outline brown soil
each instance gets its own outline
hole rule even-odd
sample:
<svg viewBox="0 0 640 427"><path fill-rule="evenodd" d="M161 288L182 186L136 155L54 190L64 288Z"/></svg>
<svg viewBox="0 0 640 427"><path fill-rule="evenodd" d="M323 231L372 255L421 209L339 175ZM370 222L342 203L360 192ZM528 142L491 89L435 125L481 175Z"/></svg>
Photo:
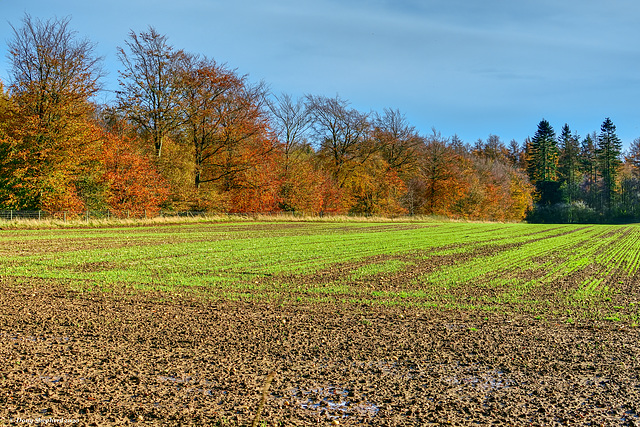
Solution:
<svg viewBox="0 0 640 427"><path fill-rule="evenodd" d="M616 323L569 324L496 314L427 311L417 309L335 305L310 306L306 305L268 306L237 302L208 301L159 293L116 290L110 293L80 293L54 282L0 278L0 419L9 425L21 420L50 419L79 420L78 425L250 425L258 406L265 377L273 371L277 374L268 392L262 419L269 425L375 425L380 426L451 425L640 425L640 345L638 329Z"/></svg>

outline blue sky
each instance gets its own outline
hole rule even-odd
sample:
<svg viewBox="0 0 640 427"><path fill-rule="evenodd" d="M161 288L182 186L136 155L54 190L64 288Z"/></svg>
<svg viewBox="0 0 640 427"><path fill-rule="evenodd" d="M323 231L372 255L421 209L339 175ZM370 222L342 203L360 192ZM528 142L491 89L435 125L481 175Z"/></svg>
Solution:
<svg viewBox="0 0 640 427"><path fill-rule="evenodd" d="M432 127L446 136L457 134L468 143L495 133L506 143L515 138L519 142L535 133L538 122L545 117L558 133L565 122L582 136L599 129L605 117L611 117L625 145L640 135L640 44L640 3L635 0L438 0L274 0L270 1L230 0L112 0L100 2L84 0L0 0L0 79L7 81L6 41L13 35L9 22L18 28L25 12L42 19L71 16L71 28L97 44L97 53L105 58L106 88L115 90L120 66L116 56L116 46L123 46L130 30L140 32L152 25L177 48L205 55L248 75L253 82L264 80L275 93L339 96L350 101L353 107L363 111L381 111L386 107L401 110L421 134L429 134ZM114 99L107 92L102 99Z"/></svg>

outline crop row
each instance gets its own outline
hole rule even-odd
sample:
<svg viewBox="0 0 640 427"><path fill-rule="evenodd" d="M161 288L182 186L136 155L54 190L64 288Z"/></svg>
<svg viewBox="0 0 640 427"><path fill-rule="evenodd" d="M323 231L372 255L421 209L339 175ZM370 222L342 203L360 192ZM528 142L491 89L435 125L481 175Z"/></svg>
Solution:
<svg viewBox="0 0 640 427"><path fill-rule="evenodd" d="M107 289L117 286L205 294L215 298L287 299L292 301L397 304L442 308L497 310L517 309L527 312L553 310L555 314L586 305L591 312L620 314L630 320L638 317L631 294L640 266L640 233L635 226L613 226L437 223L251 223L243 222L112 229L0 231L0 275L27 279L34 277L63 281L79 288Z"/></svg>

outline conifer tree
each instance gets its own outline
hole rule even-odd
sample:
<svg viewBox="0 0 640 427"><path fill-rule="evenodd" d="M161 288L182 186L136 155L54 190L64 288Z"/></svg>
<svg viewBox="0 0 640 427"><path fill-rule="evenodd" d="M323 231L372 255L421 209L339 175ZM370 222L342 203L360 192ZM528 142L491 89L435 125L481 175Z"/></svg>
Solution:
<svg viewBox="0 0 640 427"><path fill-rule="evenodd" d="M603 206L607 211L611 210L613 198L616 186L616 178L618 174L618 169L621 165L621 158L622 143L616 132L616 127L613 123L610 118L606 118L601 127L601 132L597 141L596 156L598 172L602 178L602 194Z"/></svg>
<svg viewBox="0 0 640 427"><path fill-rule="evenodd" d="M539 203L545 205L553 204L559 202L558 159L558 147L555 132L547 120L543 119L538 125L538 128L533 138L529 147L528 160L528 169L531 181L535 184L538 193Z"/></svg>
<svg viewBox="0 0 640 427"><path fill-rule="evenodd" d="M597 183L598 175L596 161L596 144L597 136L595 132L588 134L581 143L580 160L581 169L584 177L583 191L585 192L585 200L590 207L597 208Z"/></svg>
<svg viewBox="0 0 640 427"><path fill-rule="evenodd" d="M560 180L564 188L565 196L569 203L575 200L577 193L577 188L580 178L580 154L579 139L578 135L572 135L569 125L565 124L562 129L561 135L559 138L560 151L559 164L559 172Z"/></svg>

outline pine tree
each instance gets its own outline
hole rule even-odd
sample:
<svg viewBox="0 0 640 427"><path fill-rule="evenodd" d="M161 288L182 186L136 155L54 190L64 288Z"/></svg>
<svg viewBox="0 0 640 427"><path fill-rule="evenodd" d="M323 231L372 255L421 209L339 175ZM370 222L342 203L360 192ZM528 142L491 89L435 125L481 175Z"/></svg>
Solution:
<svg viewBox="0 0 640 427"><path fill-rule="evenodd" d="M597 143L596 153L597 167L602 179L602 192L604 208L610 212L616 187L616 178L618 174L618 170L622 163L620 158L622 147L622 143L616 132L616 127L613 123L610 118L606 118L601 127L601 131Z"/></svg>
<svg viewBox="0 0 640 427"><path fill-rule="evenodd" d="M560 198L558 176L558 148L555 133L549 122L544 119L539 122L538 128L530 144L528 156L528 169L531 181L535 184L538 194L539 200L539 204L550 205L558 202Z"/></svg>
<svg viewBox="0 0 640 427"><path fill-rule="evenodd" d="M560 151L559 164L559 170L560 180L564 188L565 196L569 203L575 200L577 193L577 188L580 178L580 154L579 139L578 135L572 135L568 124L564 124L561 135L559 138Z"/></svg>
<svg viewBox="0 0 640 427"><path fill-rule="evenodd" d="M585 193L585 197L587 204L593 208L597 208L597 182L598 176L597 172L596 151L596 144L597 136L594 131L593 135L589 133L581 143L580 159L581 169L584 176L584 181L583 190Z"/></svg>

